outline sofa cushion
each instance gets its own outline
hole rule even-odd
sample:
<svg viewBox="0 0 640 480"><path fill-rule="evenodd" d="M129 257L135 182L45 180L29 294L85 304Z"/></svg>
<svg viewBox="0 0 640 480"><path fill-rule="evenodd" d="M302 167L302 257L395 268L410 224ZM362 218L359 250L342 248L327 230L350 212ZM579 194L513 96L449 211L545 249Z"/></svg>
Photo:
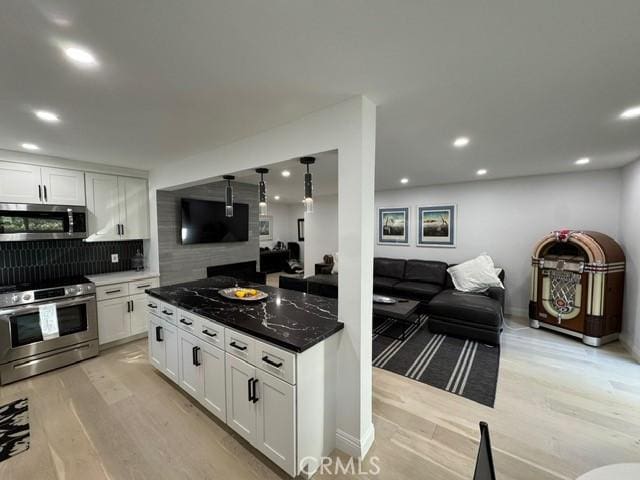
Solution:
<svg viewBox="0 0 640 480"><path fill-rule="evenodd" d="M406 260L402 259L396 259L377 257L374 260L374 276L388 277L402 280L404 275Z"/></svg>
<svg viewBox="0 0 640 480"><path fill-rule="evenodd" d="M428 302L443 289L441 286L428 283L418 282L408 282L404 281L396 284L393 288L393 293L399 297L406 298L423 302Z"/></svg>
<svg viewBox="0 0 640 480"><path fill-rule="evenodd" d="M339 276L332 274L319 274L307 278L307 283L316 283L325 285L338 286L338 280Z"/></svg>
<svg viewBox="0 0 640 480"><path fill-rule="evenodd" d="M404 280L429 283L439 285L444 285L446 281L448 265L446 263L437 261L413 260L408 260L405 267Z"/></svg>
<svg viewBox="0 0 640 480"><path fill-rule="evenodd" d="M485 292L488 288L495 287L504 287L498 276L500 269L495 268L492 258L486 254L481 254L475 258L454 266L449 267L447 271L450 275L454 285L457 290L465 292Z"/></svg>
<svg viewBox="0 0 640 480"><path fill-rule="evenodd" d="M374 292L380 292L391 293L394 286L400 282L398 279L394 278L378 276L373 277L373 284Z"/></svg>
<svg viewBox="0 0 640 480"><path fill-rule="evenodd" d="M435 296L426 307L429 314L441 318L449 318L480 326L487 328L498 328L502 325L503 315L502 308L500 302L481 293L470 293L453 290L444 290Z"/></svg>

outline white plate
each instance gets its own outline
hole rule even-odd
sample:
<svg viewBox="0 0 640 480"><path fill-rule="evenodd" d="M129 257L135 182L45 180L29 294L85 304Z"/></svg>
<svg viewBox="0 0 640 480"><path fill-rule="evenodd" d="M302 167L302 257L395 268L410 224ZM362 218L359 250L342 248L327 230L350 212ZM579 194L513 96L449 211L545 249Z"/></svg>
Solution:
<svg viewBox="0 0 640 480"><path fill-rule="evenodd" d="M219 290L219 294L224 297L231 300L243 301L248 302L254 302L262 300L270 296L265 292L258 290L255 291L259 292L254 296L241 298L236 296L235 292L239 290L246 290L241 287L233 287Z"/></svg>

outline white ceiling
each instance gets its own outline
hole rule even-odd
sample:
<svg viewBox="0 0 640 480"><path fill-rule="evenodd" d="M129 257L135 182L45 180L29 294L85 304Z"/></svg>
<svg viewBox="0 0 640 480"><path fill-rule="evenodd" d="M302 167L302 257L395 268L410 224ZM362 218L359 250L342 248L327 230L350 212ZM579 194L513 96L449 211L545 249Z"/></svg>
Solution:
<svg viewBox="0 0 640 480"><path fill-rule="evenodd" d="M475 179L475 169L488 168L488 178L577 170L572 161L585 155L593 159L586 169L620 166L640 156L640 120L623 122L615 118L624 108L640 104L640 4L639 0L542 0L516 3L509 0L405 2L382 0L267 2L263 0L1 0L0 23L0 148L18 149L21 142L38 143L42 153L86 161L143 168L201 152L291 120L358 94L365 94L378 104L376 184L379 189L398 187L400 176L410 177L410 185L442 183ZM90 47L100 61L99 69L81 71L64 60L58 45L67 41ZM30 111L39 107L56 111L63 121L56 125L41 123ZM473 140L465 150L452 149L450 141L462 133Z"/></svg>
<svg viewBox="0 0 640 480"><path fill-rule="evenodd" d="M300 164L299 159L293 159L269 166L269 173L264 176L267 190L268 201L291 204L302 203L304 195L304 175L306 171L306 167ZM312 155L317 161L309 167L312 174L313 190L314 197L333 195L338 194L338 155L336 151L332 151ZM254 170L235 172L236 181L258 185L260 177ZM282 177L283 170L291 172L289 177ZM281 197L276 201L275 196Z"/></svg>

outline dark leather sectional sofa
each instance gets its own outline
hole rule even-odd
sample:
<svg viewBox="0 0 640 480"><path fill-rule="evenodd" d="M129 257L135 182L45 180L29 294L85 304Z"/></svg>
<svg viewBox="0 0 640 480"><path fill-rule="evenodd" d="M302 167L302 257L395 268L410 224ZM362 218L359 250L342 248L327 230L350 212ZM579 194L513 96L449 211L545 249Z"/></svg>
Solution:
<svg viewBox="0 0 640 480"><path fill-rule="evenodd" d="M437 261L395 259L374 257L374 276L373 281L374 293L416 300L420 302L420 312L428 314L429 329L433 332L454 335L496 345L500 343L500 336L503 326L504 288L493 287L482 293L466 293L455 290L447 269L450 265ZM338 294L338 276L326 272L305 279L303 287L308 293L337 298ZM504 282L504 270L499 276Z"/></svg>

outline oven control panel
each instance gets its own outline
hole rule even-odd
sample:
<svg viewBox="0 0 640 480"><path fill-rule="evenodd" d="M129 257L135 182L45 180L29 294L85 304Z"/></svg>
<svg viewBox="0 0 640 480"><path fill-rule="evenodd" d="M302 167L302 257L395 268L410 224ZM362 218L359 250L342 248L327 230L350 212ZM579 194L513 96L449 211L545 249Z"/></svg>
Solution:
<svg viewBox="0 0 640 480"><path fill-rule="evenodd" d="M56 299L95 294L95 285L91 283L68 286L7 293L0 293L0 307L14 306L46 301L50 299Z"/></svg>

